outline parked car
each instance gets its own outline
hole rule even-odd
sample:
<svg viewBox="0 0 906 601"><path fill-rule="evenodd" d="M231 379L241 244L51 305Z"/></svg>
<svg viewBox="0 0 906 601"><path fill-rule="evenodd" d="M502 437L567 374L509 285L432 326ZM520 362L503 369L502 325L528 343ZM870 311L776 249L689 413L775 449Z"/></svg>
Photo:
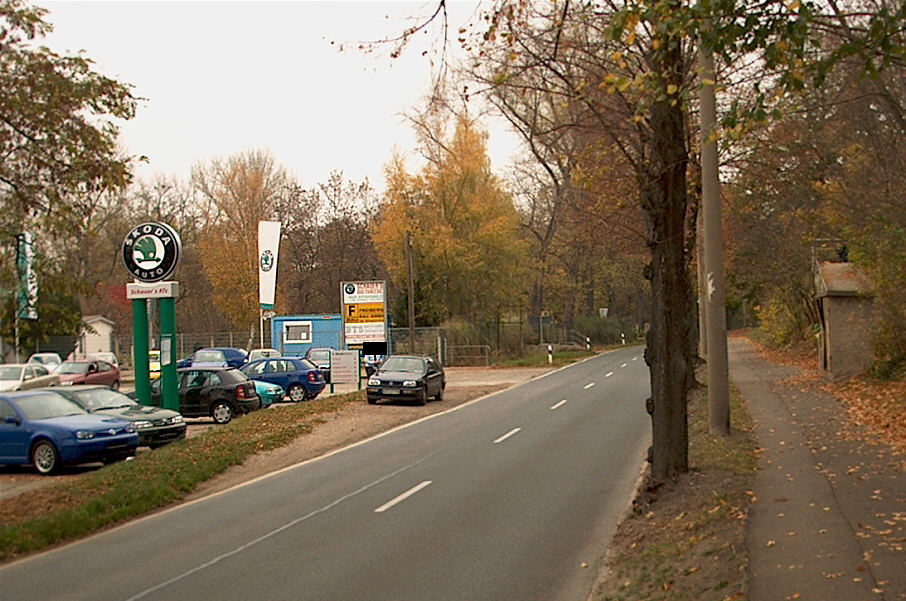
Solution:
<svg viewBox="0 0 906 601"><path fill-rule="evenodd" d="M327 347L328 348L311 348L306 352L305 357L319 368L324 376L325 382L330 383L331 351L335 349Z"/></svg>
<svg viewBox="0 0 906 601"><path fill-rule="evenodd" d="M90 414L72 401L52 390L30 390L0 394L0 464L33 465L38 472L46 475L58 471L62 466L100 461L106 463L124 459L135 454L138 438L129 422L112 416Z"/></svg>
<svg viewBox="0 0 906 601"><path fill-rule="evenodd" d="M31 355L27 361L30 365L35 363L43 365L48 368L49 371L54 371L62 362L61 356L55 352L39 352Z"/></svg>
<svg viewBox="0 0 906 601"><path fill-rule="evenodd" d="M105 361L117 367L119 367L118 359L115 353L111 352L94 352L89 354L85 357L88 359L95 359Z"/></svg>
<svg viewBox="0 0 906 601"><path fill-rule="evenodd" d="M30 364L6 364L0 365L0 391L10 391L31 389L55 385L61 381L59 375L50 371L45 365L37 363Z"/></svg>
<svg viewBox="0 0 906 601"><path fill-rule="evenodd" d="M130 422L133 428L138 434L138 445L157 448L173 441L185 438L187 426L183 416L176 411L155 407L143 406L124 394L104 386L92 385L74 385L54 389L60 394L73 401L90 413L113 416Z"/></svg>
<svg viewBox="0 0 906 601"><path fill-rule="evenodd" d="M392 355L384 360L377 371L369 377L366 391L368 403L374 404L380 400L413 400L420 405L425 405L429 397L433 397L438 401L442 400L445 384L445 375L442 367L430 356L414 356Z"/></svg>
<svg viewBox="0 0 906 601"><path fill-rule="evenodd" d="M280 385L260 380L251 380L255 385L256 392L261 399L262 407L268 407L274 403L283 401L285 397L285 393L283 389Z"/></svg>
<svg viewBox="0 0 906 601"><path fill-rule="evenodd" d="M248 357L248 362L264 358L281 357L281 352L275 349L267 348L262 349L254 349L249 352Z"/></svg>
<svg viewBox="0 0 906 601"><path fill-rule="evenodd" d="M148 354L149 358L149 374L151 381L160 378L161 374L161 363L160 350L149 350Z"/></svg>
<svg viewBox="0 0 906 601"><path fill-rule="evenodd" d="M87 384L98 384L108 386L114 390L119 390L121 375L119 368L105 361L97 360L76 360L74 361L64 361L57 369L55 373L59 376L59 384L64 385Z"/></svg>
<svg viewBox="0 0 906 601"><path fill-rule="evenodd" d="M205 349L194 352L191 363L191 367L228 367L228 362L225 353L221 350L217 349Z"/></svg>
<svg viewBox="0 0 906 601"><path fill-rule="evenodd" d="M261 407L261 399L256 393L254 383L236 368L204 368L190 367L177 370L180 413L185 417L212 417L217 424L226 424L236 415L248 413ZM151 383L151 399L154 404L159 406L162 400L161 383L159 379Z"/></svg>
<svg viewBox="0 0 906 601"><path fill-rule="evenodd" d="M177 362L177 368L182 368L195 365L196 356L201 353L203 358L209 358L212 356L207 354L207 351L222 351L228 366L238 368L248 362L248 354L244 349L229 347L211 347L206 348L198 349L188 357Z"/></svg>
<svg viewBox="0 0 906 601"><path fill-rule="evenodd" d="M280 385L284 390L290 401L296 402L314 399L322 392L326 385L323 375L315 365L305 358L281 357L258 360L247 364L241 370L251 379L264 381Z"/></svg>

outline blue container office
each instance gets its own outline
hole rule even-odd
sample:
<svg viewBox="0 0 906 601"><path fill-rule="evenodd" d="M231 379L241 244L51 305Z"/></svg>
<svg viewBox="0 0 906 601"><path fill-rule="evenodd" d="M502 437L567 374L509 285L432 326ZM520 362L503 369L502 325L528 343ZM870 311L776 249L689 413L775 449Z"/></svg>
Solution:
<svg viewBox="0 0 906 601"><path fill-rule="evenodd" d="M310 348L330 347L339 350L345 350L343 331L343 323L341 314L319 314L311 315L279 316L271 319L271 336L272 346L286 356L302 357Z"/></svg>

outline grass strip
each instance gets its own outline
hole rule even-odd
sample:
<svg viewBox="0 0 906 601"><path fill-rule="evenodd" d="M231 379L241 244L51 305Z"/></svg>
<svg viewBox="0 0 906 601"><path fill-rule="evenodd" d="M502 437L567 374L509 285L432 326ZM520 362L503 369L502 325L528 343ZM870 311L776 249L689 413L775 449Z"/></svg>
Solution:
<svg viewBox="0 0 906 601"><path fill-rule="evenodd" d="M689 452L690 472L671 482L645 485L634 503L634 511L620 524L611 545L607 571L591 597L596 601L653 601L660 600L721 601L746 598L745 568L747 563L745 528L751 496L751 486L757 466L756 442L753 433L754 425L737 390L731 389L731 433L727 438L709 434L708 421L707 389L699 389L693 394L689 404Z"/></svg>
<svg viewBox="0 0 906 601"><path fill-rule="evenodd" d="M323 415L338 411L349 402L364 402L364 391L349 394L325 397L310 402L276 407L242 416L223 426L209 430L197 437L176 442L151 452L140 453L131 461L117 463L50 486L27 492L17 497L15 514L10 508L0 508L0 562L77 539L173 504L184 498L199 485L252 455L283 446L295 438L310 431Z"/></svg>

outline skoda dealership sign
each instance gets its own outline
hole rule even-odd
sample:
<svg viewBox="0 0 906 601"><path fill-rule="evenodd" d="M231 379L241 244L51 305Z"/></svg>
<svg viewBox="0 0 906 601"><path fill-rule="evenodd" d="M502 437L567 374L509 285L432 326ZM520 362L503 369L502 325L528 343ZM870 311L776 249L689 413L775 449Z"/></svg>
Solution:
<svg viewBox="0 0 906 601"><path fill-rule="evenodd" d="M135 279L144 282L156 282L167 278L173 271L178 261L181 249L181 241L176 231L168 225L160 222L145 222L132 229L126 237L123 243L122 250L123 261L126 268Z"/></svg>

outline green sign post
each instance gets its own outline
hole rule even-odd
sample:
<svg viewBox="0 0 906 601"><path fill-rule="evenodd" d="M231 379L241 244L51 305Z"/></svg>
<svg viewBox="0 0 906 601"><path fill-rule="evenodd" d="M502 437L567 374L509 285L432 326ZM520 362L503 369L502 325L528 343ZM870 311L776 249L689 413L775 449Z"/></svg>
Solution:
<svg viewBox="0 0 906 601"><path fill-rule="evenodd" d="M162 407L179 411L175 350L175 299L178 292L178 281L162 281L170 275L177 264L181 248L181 242L175 230L165 223L147 222L135 227L125 238L122 249L124 265L136 281L126 286L128 299L132 299L133 315L133 345L136 397L141 404L151 405L149 362L148 316L147 299L159 299L161 372Z"/></svg>

